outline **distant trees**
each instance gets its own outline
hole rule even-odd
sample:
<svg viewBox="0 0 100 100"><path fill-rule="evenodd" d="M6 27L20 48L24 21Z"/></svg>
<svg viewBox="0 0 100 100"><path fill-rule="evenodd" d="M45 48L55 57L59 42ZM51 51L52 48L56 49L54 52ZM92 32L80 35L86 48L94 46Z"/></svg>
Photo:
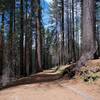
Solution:
<svg viewBox="0 0 100 100"><path fill-rule="evenodd" d="M66 0L61 2L60 0L56 1L58 2L54 1L51 5L51 14L53 14L53 18L55 19L55 23L58 23L56 24L55 24L58 30L57 29L57 33L61 32L62 31L63 33L63 30L59 30L64 28L64 33L55 38L58 38L59 44L61 41L62 45L58 46L58 51L60 47L65 49L59 51L61 52L63 51L65 57L64 58L66 58L65 61L64 60L61 56L63 56L63 54L59 53L61 54L59 60L60 58L60 62L64 61L64 62L67 61L67 63L71 63L76 62L80 57L80 59L77 66L81 66L84 65L87 60L92 59L93 59L94 55L96 52L97 48L96 33L95 29L96 25L96 21L95 19L96 15L95 10L96 12L95 3L96 5L95 1L89 1L71 0ZM57 7L54 6L57 5ZM56 12L56 13L53 12L57 11ZM81 57L79 56L82 55ZM59 10L59 14L58 12ZM82 47L82 51L81 49ZM65 52L66 50L66 54ZM56 16L58 17L55 17ZM61 17L62 16L64 17ZM62 26L59 26L60 25Z"/></svg>
<svg viewBox="0 0 100 100"><path fill-rule="evenodd" d="M79 52L80 52L79 50L81 46L79 45L81 33L80 28L80 22L79 22L81 18L80 19L80 15L81 11L80 13L81 8L80 7L78 8L79 12L78 16L77 13L77 4L79 7L80 3L80 2L76 0L67 0L63 1L59 0L57 1L53 0L55 1L51 4L51 12L53 18L55 18L51 20L57 24L54 24L56 28L56 30L57 34L56 32L57 37L56 37L58 41L57 40L58 44L58 47L57 47L59 54L58 53L59 57L59 63L63 65L63 64L68 63L72 63L76 61L78 58L79 60ZM54 31L55 33L55 30Z"/></svg>
<svg viewBox="0 0 100 100"><path fill-rule="evenodd" d="M99 0L95 0L97 1L96 4L96 34L97 44L98 46L96 54L95 53L96 58L100 57L100 37L99 39L100 33L100 22L99 18L100 14L100 7Z"/></svg>

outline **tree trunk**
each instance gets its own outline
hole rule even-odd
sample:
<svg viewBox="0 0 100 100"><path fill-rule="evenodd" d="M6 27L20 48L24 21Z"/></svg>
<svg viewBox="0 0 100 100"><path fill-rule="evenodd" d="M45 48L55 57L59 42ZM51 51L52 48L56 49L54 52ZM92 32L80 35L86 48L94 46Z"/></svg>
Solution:
<svg viewBox="0 0 100 100"><path fill-rule="evenodd" d="M61 21L62 19L61 24L62 22L61 26L62 27L61 30L62 28L61 32L62 30L61 35L61 59L60 57L62 66L64 63L64 1L62 0L61 3Z"/></svg>
<svg viewBox="0 0 100 100"><path fill-rule="evenodd" d="M28 2L29 1L25 0L25 6L26 14L25 15L26 19L25 23L26 21L25 30L25 52L24 59L25 67L27 75L29 75L29 63L30 65L29 56L29 44L30 46L29 41L29 34L30 34L28 30L28 15L27 17L28 11Z"/></svg>
<svg viewBox="0 0 100 100"><path fill-rule="evenodd" d="M95 51L96 53L95 40L95 0L83 0L83 12L82 16L83 14L82 19L82 55L77 63L76 68L78 70L81 68L79 67L85 66L85 65L88 59L89 60L94 58Z"/></svg>
<svg viewBox="0 0 100 100"><path fill-rule="evenodd" d="M13 64L13 58L12 51L12 47L13 41L12 43L13 35L13 4L11 2L10 9L10 21L9 28L8 41L8 46L7 44L8 48L7 53L8 53L7 57L8 63L7 62L8 66L7 65L8 69L12 72L10 72L8 77L12 77L14 72L12 71L14 71L13 68L14 67ZM10 59L9 60L9 58L10 58Z"/></svg>
<svg viewBox="0 0 100 100"><path fill-rule="evenodd" d="M20 75L22 76L26 76L26 71L24 67L23 60L24 62L23 55L23 47L24 33L24 15L23 4L23 0L19 1L21 2L20 7L20 26L21 30L20 37Z"/></svg>
<svg viewBox="0 0 100 100"><path fill-rule="evenodd" d="M4 13L2 13L2 23L0 35L0 75L2 75L3 65L3 49L4 43L2 42L4 42L3 38L4 32Z"/></svg>
<svg viewBox="0 0 100 100"><path fill-rule="evenodd" d="M75 35L74 32L75 34L74 30L75 32L74 27L74 0L72 0L72 45L73 57L72 59L74 63L76 61L76 57L75 48L75 40L74 37L75 39Z"/></svg>
<svg viewBox="0 0 100 100"><path fill-rule="evenodd" d="M14 69L15 77L17 77L17 71L16 73L17 69L17 66L16 66L18 62L16 61L17 57L17 53L16 40L17 42L16 37L16 0L14 0L13 3L13 31L12 44L12 51L13 61L13 65Z"/></svg>
<svg viewBox="0 0 100 100"><path fill-rule="evenodd" d="M37 67L36 65L37 69L37 72L41 72L42 70L42 59L41 48L42 50L41 43L41 26L40 28L41 23L41 19L39 18L41 18L40 13L40 0L37 0L37 4L36 15L36 19L37 27L36 25L37 35L37 50L36 48L37 52L37 59L36 57L37 61Z"/></svg>

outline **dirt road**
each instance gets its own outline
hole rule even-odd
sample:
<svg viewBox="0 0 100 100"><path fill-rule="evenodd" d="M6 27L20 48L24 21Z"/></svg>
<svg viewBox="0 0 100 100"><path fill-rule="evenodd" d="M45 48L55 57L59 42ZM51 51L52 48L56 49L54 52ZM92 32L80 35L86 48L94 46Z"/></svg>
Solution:
<svg viewBox="0 0 100 100"><path fill-rule="evenodd" d="M100 100L100 86L97 87L97 85L90 85L84 84L80 82L73 81L69 81L69 82L65 80L61 81L60 80L56 81L43 83L38 83L22 85L10 88L0 91L0 100Z"/></svg>

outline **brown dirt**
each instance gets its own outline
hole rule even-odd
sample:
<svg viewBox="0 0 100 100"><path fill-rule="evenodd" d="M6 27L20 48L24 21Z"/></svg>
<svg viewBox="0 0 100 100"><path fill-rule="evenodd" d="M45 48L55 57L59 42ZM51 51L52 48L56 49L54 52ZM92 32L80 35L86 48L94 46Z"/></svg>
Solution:
<svg viewBox="0 0 100 100"><path fill-rule="evenodd" d="M68 81L64 79L55 81L51 82L41 83L30 84L22 85L14 87L13 87L3 90L0 91L0 100L100 100L100 80L97 81L93 84L87 84L82 82L78 80L72 80Z"/></svg>
<svg viewBox="0 0 100 100"><path fill-rule="evenodd" d="M30 77L25 78L18 80L18 84L12 87L7 88L0 91L0 100L100 100L100 79L91 84L89 83L85 83L83 82L79 79L66 80L66 77L65 77L62 79L58 79L58 74L61 75L58 72L54 74L53 72L52 74L52 70L47 71L38 74L34 76L34 75ZM87 63L91 65L95 65L99 62L98 67L100 63L100 60L94 60L94 61ZM45 82L39 82L40 81L38 80L42 80ZM46 81L48 80L52 80L53 81ZM36 81L39 83L37 83L33 82ZM45 79L47 79L47 80L43 80ZM59 80L54 80L57 79Z"/></svg>
<svg viewBox="0 0 100 100"><path fill-rule="evenodd" d="M100 67L100 59L95 59L97 60L89 60L86 65L88 66L95 67L95 66Z"/></svg>

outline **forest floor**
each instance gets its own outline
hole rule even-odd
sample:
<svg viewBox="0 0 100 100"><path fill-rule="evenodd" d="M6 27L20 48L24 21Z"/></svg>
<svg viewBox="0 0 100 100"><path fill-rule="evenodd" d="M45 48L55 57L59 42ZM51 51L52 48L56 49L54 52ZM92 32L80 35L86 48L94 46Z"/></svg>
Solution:
<svg viewBox="0 0 100 100"><path fill-rule="evenodd" d="M56 77L60 75L57 73L59 72L53 72L54 69L50 70L48 70L43 72L36 75L31 76L31 78L25 78L18 80L18 84L15 85L15 86L4 89L0 91L0 100L100 100L100 79L99 79L92 83L87 82L83 82L83 80L78 79L80 78L68 80L67 81L66 76L62 78ZM91 61L87 64L91 65L95 65L99 62L100 64L100 60L98 61ZM50 79L49 81L43 80L43 77L47 78L47 80ZM41 80L42 77L43 83L42 81L40 82L37 80ZM66 66L62 67L65 68L65 67ZM47 77L44 76L47 75ZM53 76L54 75L56 76ZM55 79L56 78L56 81Z"/></svg>

